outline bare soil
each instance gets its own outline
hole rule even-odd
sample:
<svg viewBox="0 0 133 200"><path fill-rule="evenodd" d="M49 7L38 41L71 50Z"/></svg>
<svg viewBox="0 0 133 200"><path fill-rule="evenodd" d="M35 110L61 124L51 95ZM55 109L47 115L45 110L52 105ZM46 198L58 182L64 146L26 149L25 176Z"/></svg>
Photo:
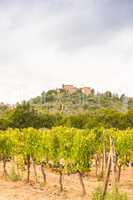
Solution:
<svg viewBox="0 0 133 200"><path fill-rule="evenodd" d="M59 191L59 178L58 174L51 172L47 169L47 184L44 186L42 183L42 179L41 174L38 175L39 181L39 183L35 183L35 180L33 174L32 175L31 181L28 185L24 180L20 181L14 182L10 180L5 180L5 177L2 176L2 169L0 166L0 176L1 174L0 181L0 200L90 200L92 191L94 191L96 187L103 183L102 182L97 180L94 174L94 172L91 172L88 176L84 177L84 180L87 192L87 195L83 197L82 194L78 176L76 175L77 174L68 176L69 175L64 175L63 179L64 185L64 191L62 192ZM120 185L120 190L128 193L129 200L133 200L133 168L127 168L124 170L122 170L122 173Z"/></svg>

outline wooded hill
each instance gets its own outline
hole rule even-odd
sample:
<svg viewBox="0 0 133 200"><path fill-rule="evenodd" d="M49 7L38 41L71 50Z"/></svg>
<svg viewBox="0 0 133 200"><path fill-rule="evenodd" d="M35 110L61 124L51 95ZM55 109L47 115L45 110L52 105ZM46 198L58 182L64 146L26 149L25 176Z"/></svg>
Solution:
<svg viewBox="0 0 133 200"><path fill-rule="evenodd" d="M120 129L133 128L133 99L129 98L124 95L119 96L110 92L106 92L103 94L97 93L99 94L84 95L80 90L73 94L71 94L61 89L62 90L49 90L48 92L44 92L39 96L15 105L15 106L6 105L4 104L0 104L0 129L4 130L8 128L25 128L29 127L40 128L50 128L58 126L62 126L80 128L80 129L89 128L101 127L108 128L118 128Z"/></svg>
<svg viewBox="0 0 133 200"><path fill-rule="evenodd" d="M36 107L44 110L45 108L47 111L54 112L62 112L66 114L75 114L83 112L94 111L104 108L112 109L121 112L125 112L130 109L133 108L133 98L130 98L126 97L123 93L119 98L118 94L113 94L109 91L108 91L104 93L96 93L98 94L92 93L91 95L87 95L83 94L80 90L72 94L69 93L62 89L58 90L50 90L47 92L42 92L42 94L41 95L31 99L29 102Z"/></svg>

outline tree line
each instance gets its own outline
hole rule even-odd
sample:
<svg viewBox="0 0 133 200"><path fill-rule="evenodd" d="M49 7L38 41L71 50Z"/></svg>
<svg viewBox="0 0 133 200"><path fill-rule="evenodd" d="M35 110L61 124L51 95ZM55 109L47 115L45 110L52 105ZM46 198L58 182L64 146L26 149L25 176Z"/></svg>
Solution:
<svg viewBox="0 0 133 200"><path fill-rule="evenodd" d="M61 112L49 112L45 110L40 110L34 106L29 103L25 102L21 103L23 104L17 104L16 106L12 108L13 107L4 108L0 113L0 128L1 130L5 130L8 128L26 128L31 127L39 129L40 128L50 128L58 126L62 126L78 128L82 129L87 128L93 128L97 127L112 128L124 129L133 127L133 109L128 110L127 112L123 112L117 111L113 109L99 109L95 111L88 111L83 113L83 112L76 114L65 114Z"/></svg>

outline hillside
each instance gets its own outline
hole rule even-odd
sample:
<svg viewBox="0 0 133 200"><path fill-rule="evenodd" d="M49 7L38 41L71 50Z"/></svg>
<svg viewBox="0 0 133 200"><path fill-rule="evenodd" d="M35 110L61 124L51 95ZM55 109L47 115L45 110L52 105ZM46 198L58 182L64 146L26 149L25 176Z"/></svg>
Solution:
<svg viewBox="0 0 133 200"><path fill-rule="evenodd" d="M44 92L39 96L33 98L28 101L25 101L21 103L17 103L15 106L0 104L0 129L4 130L8 128L23 128L27 127L42 128L51 128L57 126L63 126L79 128L93 128L98 127L126 129L126 128L133 127L133 98L129 98L124 95L119 96L108 91L104 93L97 93L97 95L94 91L89 94L90 95L83 93L82 89L78 89L74 92L67 91L63 89L58 89L54 90L51 90Z"/></svg>
<svg viewBox="0 0 133 200"><path fill-rule="evenodd" d="M50 90L46 92L42 92L42 94L41 95L34 98L30 99L30 103L39 109L45 109L51 112L60 112L60 111L66 114L75 114L90 111L95 111L99 109L106 108L112 109L120 112L124 112L128 110L129 109L133 108L133 99L131 98L125 97L127 96L123 95L122 94L120 98L117 94L113 94L109 91L108 91L104 93L98 93L96 94L92 92L90 95L83 94L81 90L77 90L76 92L72 93L63 89L59 89L57 90Z"/></svg>

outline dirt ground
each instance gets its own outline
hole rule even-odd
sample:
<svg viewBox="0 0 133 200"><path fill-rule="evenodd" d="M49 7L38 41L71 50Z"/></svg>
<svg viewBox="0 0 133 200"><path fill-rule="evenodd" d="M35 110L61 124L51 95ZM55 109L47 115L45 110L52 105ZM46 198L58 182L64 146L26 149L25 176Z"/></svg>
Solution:
<svg viewBox="0 0 133 200"><path fill-rule="evenodd" d="M34 183L34 179L32 176L32 180L30 184L25 183L25 181L12 182L11 180L4 180L6 179L2 177L2 171L0 170L1 177L0 178L0 200L87 200L91 199L91 194L94 189L101 184L102 184L102 182L98 182L94 175L94 172L92 173L88 176L84 178L84 180L87 192L87 195L83 197L81 192L81 188L79 183L79 179L77 175L73 175L69 176L65 175L63 179L64 183L64 192L60 193L59 188L58 179L59 179L58 175L49 171L47 171L47 183L44 187L41 183L36 184ZM123 169L122 174L120 186L121 191L127 192L128 194L129 200L133 200L133 168L128 168L124 170Z"/></svg>

